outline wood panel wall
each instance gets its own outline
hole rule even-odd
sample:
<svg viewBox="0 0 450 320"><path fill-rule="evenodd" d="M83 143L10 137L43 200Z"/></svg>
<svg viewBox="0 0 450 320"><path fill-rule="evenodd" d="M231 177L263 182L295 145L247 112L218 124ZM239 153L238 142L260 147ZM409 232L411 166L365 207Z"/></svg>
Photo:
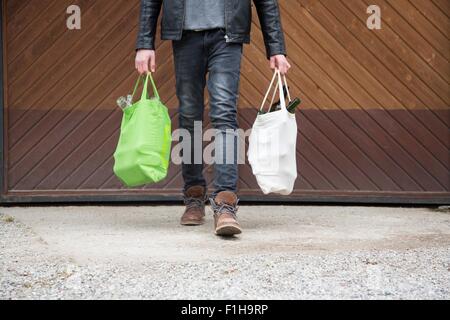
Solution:
<svg viewBox="0 0 450 320"><path fill-rule="evenodd" d="M240 192L244 199L387 202L450 202L449 154L450 142L449 80L450 74L449 14L450 0L280 0L282 21L286 36L288 57L293 67L288 77L293 94L301 97L304 102L297 116L299 126L298 161L299 176L292 197L262 197L249 166L243 164L240 169ZM4 130L5 172L3 201L75 200L162 199L178 197L182 181L179 166L172 165L167 179L160 184L126 190L114 176L112 170L114 149L117 142L121 112L115 105L116 98L129 92L136 78L133 59L140 1L74 0L5 0L3 4L5 118ZM239 114L240 127L250 128L271 75L266 57L259 23L255 17L252 28L252 45L245 46L240 87ZM177 106L171 42L157 40L157 81L162 99L170 107L175 128L177 124ZM76 3L82 10L82 30L67 30L66 25L66 7ZM382 11L382 30L369 30L366 25L367 6L377 4ZM212 182L213 167L205 167L205 175Z"/></svg>

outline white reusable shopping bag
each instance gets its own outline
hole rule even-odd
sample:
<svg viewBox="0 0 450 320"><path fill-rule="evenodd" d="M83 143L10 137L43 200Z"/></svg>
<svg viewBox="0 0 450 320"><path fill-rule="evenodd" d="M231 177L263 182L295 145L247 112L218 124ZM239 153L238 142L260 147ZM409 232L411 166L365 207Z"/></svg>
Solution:
<svg viewBox="0 0 450 320"><path fill-rule="evenodd" d="M286 104L283 89L282 77L278 69L274 74L268 90L265 96L260 109L261 112L272 88L275 82L275 89L272 98L272 104L277 91L279 92L281 110L276 111L263 114L258 114L252 129L249 139L248 159L258 183L264 194L275 193L283 195L288 195L292 193L295 181L297 177L296 154L297 130L297 126L295 114L290 113L286 108ZM289 91L287 85L286 77L283 76L287 91L289 100L291 100Z"/></svg>

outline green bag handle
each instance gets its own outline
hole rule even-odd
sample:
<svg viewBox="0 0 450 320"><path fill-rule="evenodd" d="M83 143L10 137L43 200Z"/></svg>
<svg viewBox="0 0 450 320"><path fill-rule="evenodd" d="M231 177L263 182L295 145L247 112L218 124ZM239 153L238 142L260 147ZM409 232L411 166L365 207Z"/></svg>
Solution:
<svg viewBox="0 0 450 320"><path fill-rule="evenodd" d="M152 73L148 73L145 79L143 88L141 96L141 100L145 100L147 99L148 89L148 79L150 78L152 84L153 92L155 96L158 100L160 99L159 94L157 89L153 78L151 74ZM136 82L132 95L132 102L135 95L137 89L141 80L143 77L141 74Z"/></svg>

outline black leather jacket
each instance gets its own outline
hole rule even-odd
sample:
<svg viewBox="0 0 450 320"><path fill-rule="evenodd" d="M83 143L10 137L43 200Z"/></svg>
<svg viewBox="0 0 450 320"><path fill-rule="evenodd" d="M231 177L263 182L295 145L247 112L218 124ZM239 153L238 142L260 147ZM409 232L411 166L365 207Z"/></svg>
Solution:
<svg viewBox="0 0 450 320"><path fill-rule="evenodd" d="M180 40L183 32L185 11L185 0L141 0L141 4L140 25L136 48L139 49L155 49L155 37L158 17L162 6L161 33L162 40ZM281 54L286 55L284 37L281 23L279 7L277 0L253 0L257 10L264 38L265 45L268 58L274 55ZM223 0L225 4L226 41L231 42L246 43L250 43L251 15L252 17L251 0Z"/></svg>

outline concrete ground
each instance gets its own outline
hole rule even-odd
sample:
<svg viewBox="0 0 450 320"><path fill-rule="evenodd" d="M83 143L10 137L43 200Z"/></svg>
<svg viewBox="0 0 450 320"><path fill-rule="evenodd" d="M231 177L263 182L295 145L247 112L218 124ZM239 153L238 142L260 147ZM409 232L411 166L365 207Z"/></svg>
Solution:
<svg viewBox="0 0 450 320"><path fill-rule="evenodd" d="M183 207L171 206L123 206L110 206L70 207L0 207L0 299L238 299L450 299L450 211L427 208L355 207L333 206L241 206L239 214L244 233L233 239L217 238L212 231L212 219L210 211L206 225L198 227L182 227L177 223Z"/></svg>

